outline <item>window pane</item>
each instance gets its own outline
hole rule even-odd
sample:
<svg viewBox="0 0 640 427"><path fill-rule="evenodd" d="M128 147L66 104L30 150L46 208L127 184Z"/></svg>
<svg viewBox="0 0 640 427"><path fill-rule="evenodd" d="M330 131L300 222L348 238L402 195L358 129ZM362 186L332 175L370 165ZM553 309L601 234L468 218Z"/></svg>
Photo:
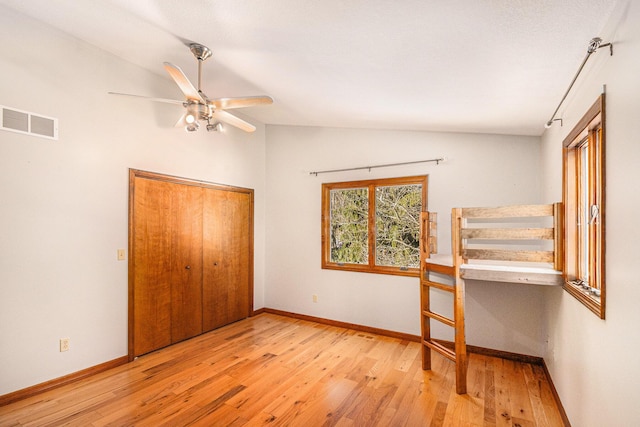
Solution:
<svg viewBox="0 0 640 427"><path fill-rule="evenodd" d="M579 259L579 279L587 283L589 282L589 235L590 209L589 184L590 180L589 173L589 145L587 141L579 147L580 159L580 168L579 201L579 240L579 249L578 253Z"/></svg>
<svg viewBox="0 0 640 427"><path fill-rule="evenodd" d="M359 189L330 190L330 261L335 263L368 264L368 188L357 188Z"/></svg>
<svg viewBox="0 0 640 427"><path fill-rule="evenodd" d="M597 204L597 217L594 222L593 229L590 236L591 246L591 252L589 259L593 266L592 273L590 277L590 285L595 289L600 289L600 285L602 272L598 254L603 253L602 226L602 217L603 201L602 197L603 185L601 150L602 127L598 126L593 132L592 146L591 155L594 160L594 166L592 170L594 187L591 193L592 203Z"/></svg>
<svg viewBox="0 0 640 427"><path fill-rule="evenodd" d="M375 253L376 265L417 268L419 264L420 215L422 204L422 185L404 185L402 186L388 186L376 188L376 244Z"/></svg>

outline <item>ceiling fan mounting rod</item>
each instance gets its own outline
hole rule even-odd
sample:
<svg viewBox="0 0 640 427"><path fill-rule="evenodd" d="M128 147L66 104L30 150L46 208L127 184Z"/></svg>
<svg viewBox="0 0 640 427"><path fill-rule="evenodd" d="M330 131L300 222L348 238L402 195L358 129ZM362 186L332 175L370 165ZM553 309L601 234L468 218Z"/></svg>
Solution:
<svg viewBox="0 0 640 427"><path fill-rule="evenodd" d="M212 51L207 47L198 43L190 43L189 47L192 53L198 61L198 84L197 86L198 92L201 92L201 77L202 63L210 57L212 56Z"/></svg>

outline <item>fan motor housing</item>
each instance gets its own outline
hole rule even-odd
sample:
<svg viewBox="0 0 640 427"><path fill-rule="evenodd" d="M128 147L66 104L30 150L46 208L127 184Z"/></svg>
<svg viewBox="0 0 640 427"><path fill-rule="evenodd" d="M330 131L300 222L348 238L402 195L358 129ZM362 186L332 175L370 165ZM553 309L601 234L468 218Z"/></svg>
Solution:
<svg viewBox="0 0 640 427"><path fill-rule="evenodd" d="M212 112L210 107L206 104L198 103L193 102L186 105L187 110L196 117L200 120L207 120L211 118Z"/></svg>

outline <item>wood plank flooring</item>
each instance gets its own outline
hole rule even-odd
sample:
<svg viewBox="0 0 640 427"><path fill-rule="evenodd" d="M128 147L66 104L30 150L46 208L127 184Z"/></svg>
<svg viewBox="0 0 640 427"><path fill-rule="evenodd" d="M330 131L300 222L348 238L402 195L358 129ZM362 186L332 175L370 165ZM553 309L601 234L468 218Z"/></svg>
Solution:
<svg viewBox="0 0 640 427"><path fill-rule="evenodd" d="M65 386L0 408L0 426L263 426L502 426L563 426L562 420L542 367L475 354L469 356L468 395L455 394L455 365L437 354L433 354L433 370L422 371L419 343L269 314L262 314L141 357L130 363Z"/></svg>

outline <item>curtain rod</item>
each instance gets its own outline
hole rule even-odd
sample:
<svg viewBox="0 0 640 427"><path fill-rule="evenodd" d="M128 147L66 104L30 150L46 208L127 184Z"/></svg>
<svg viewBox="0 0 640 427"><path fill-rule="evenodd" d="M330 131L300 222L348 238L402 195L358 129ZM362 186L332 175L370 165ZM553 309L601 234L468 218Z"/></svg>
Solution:
<svg viewBox="0 0 640 427"><path fill-rule="evenodd" d="M377 168L408 165L422 163L435 162L437 166L440 162L446 161L444 157L439 158L424 160L404 162L378 165L358 167L339 169L319 171L310 172L310 175L318 176L319 174L341 172L359 170L369 170Z"/></svg>
<svg viewBox="0 0 640 427"><path fill-rule="evenodd" d="M612 43L601 44L603 39L596 37L591 39L588 46L587 53L583 61L565 93L561 100L550 119L545 123L545 128L549 128L552 126L553 122L558 120L562 123L562 119L556 119L555 117L561 106L565 100L573 86L578 77L592 53L594 53L597 49L609 46L610 56L614 55L613 54L613 47Z"/></svg>

